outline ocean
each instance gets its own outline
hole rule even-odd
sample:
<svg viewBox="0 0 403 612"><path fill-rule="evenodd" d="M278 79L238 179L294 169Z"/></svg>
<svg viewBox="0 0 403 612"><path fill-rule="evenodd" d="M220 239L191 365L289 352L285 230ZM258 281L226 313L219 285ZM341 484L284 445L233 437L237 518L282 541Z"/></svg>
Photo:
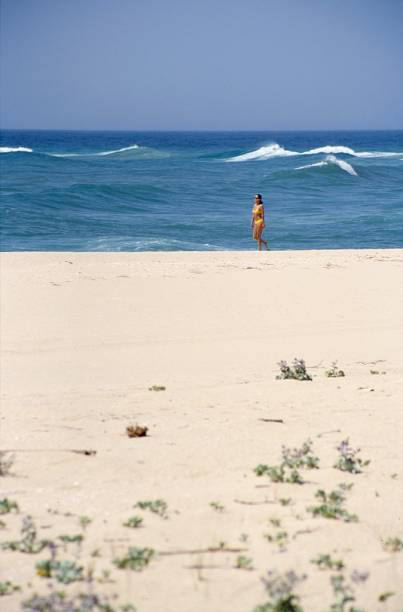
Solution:
<svg viewBox="0 0 403 612"><path fill-rule="evenodd" d="M0 144L1 198L1 251L171 251L252 250L257 248L251 237L250 216L255 193L261 193L265 204L266 220L265 236L272 250L403 247L403 131L188 132L36 131L2 131Z"/></svg>

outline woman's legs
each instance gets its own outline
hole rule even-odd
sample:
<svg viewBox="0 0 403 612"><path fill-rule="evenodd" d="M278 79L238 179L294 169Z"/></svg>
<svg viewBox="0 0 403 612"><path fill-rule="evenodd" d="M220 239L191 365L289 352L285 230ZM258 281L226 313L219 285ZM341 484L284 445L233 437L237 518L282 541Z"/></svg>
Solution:
<svg viewBox="0 0 403 612"><path fill-rule="evenodd" d="M261 251L262 249L262 243L264 244L266 249L269 250L267 241L262 238L262 235L263 229L262 227L257 236L258 246L258 250Z"/></svg>

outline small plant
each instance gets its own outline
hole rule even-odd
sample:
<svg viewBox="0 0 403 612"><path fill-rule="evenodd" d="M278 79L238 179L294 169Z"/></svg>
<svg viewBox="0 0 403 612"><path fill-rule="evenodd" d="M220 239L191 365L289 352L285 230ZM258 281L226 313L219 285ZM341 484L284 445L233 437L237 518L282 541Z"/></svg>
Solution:
<svg viewBox="0 0 403 612"><path fill-rule="evenodd" d="M88 526L92 521L93 520L89 517L85 515L83 515L79 517L79 523L84 532Z"/></svg>
<svg viewBox="0 0 403 612"><path fill-rule="evenodd" d="M114 612L107 598L102 598L98 595L94 593L80 593L69 598L66 593L51 591L50 595L34 595L28 600L22 602L22 609L31 612Z"/></svg>
<svg viewBox="0 0 403 612"><path fill-rule="evenodd" d="M283 464L291 468L296 468L319 469L319 458L312 453L312 440L308 439L302 444L301 448L294 448L292 449L282 446L282 452Z"/></svg>
<svg viewBox="0 0 403 612"><path fill-rule="evenodd" d="M338 368L336 360L334 363L333 361L331 368L325 371L325 376L328 377L333 377L335 378L340 377L344 377L345 375L344 371Z"/></svg>
<svg viewBox="0 0 403 612"><path fill-rule="evenodd" d="M389 538L383 542L383 548L385 551L394 553L395 552L399 552L403 550L403 540L397 537L391 537Z"/></svg>
<svg viewBox="0 0 403 612"><path fill-rule="evenodd" d="M210 503L210 507L211 507L218 512L223 512L225 508L223 505L218 502L212 502Z"/></svg>
<svg viewBox="0 0 403 612"><path fill-rule="evenodd" d="M23 553L36 554L42 551L44 547L49 544L49 540L38 540L35 524L30 516L23 517L23 521L21 531L21 540L17 541L11 541L5 542L1 545L2 549L7 550L18 551Z"/></svg>
<svg viewBox="0 0 403 612"><path fill-rule="evenodd" d="M14 501L7 498L4 498L0 500L0 515L6 514L11 512L14 511L17 513L19 512L19 508L17 503Z"/></svg>
<svg viewBox="0 0 403 612"><path fill-rule="evenodd" d="M10 471L15 459L14 455L9 453L6 451L0 451L0 476L5 476L9 475Z"/></svg>
<svg viewBox="0 0 403 612"><path fill-rule="evenodd" d="M306 579L306 575L298 576L292 570L283 575L272 572L268 572L268 578L262 579L267 593L271 600L265 604L257 606L253 612L302 612L302 608L299 604L299 597L294 592L295 585Z"/></svg>
<svg viewBox="0 0 403 612"><path fill-rule="evenodd" d="M76 563L69 561L45 560L46 561L41 561L36 564L36 569L37 575L47 578L54 578L59 582L66 584L83 580L83 569L81 566L77 566Z"/></svg>
<svg viewBox="0 0 403 612"><path fill-rule="evenodd" d="M252 570L253 568L253 564L252 559L247 557L243 555L239 555L236 560L235 567L238 569L248 570Z"/></svg>
<svg viewBox="0 0 403 612"><path fill-rule="evenodd" d="M245 533L242 533L239 538L240 542L246 543L248 541L249 537L249 535Z"/></svg>
<svg viewBox="0 0 403 612"><path fill-rule="evenodd" d="M111 578L111 571L107 569L104 569L103 568L101 577L98 578L97 581L102 584L106 584L109 583L114 582Z"/></svg>
<svg viewBox="0 0 403 612"><path fill-rule="evenodd" d="M134 506L144 510L146 509L158 515L163 518L167 518L167 503L161 499L153 500L140 501Z"/></svg>
<svg viewBox="0 0 403 612"><path fill-rule="evenodd" d="M269 542L277 544L278 547L281 552L285 551L287 547L287 545L289 541L288 533L285 531L279 531L274 534L265 534L265 537Z"/></svg>
<svg viewBox="0 0 403 612"><path fill-rule="evenodd" d="M324 518L331 519L341 520L345 522L358 522L358 516L348 513L343 506L345 500L344 489L340 484L337 490L327 493L323 490L318 490L314 496L321 502L320 505L307 508L308 511L312 513L314 517L320 516Z"/></svg>
<svg viewBox="0 0 403 612"><path fill-rule="evenodd" d="M59 538L62 542L67 543L75 543L73 542L81 543L85 537L81 534L77 534L75 535L63 535L59 536Z"/></svg>
<svg viewBox="0 0 403 612"><path fill-rule="evenodd" d="M291 498L280 498L279 501L282 506L286 506L290 505L291 501L292 501Z"/></svg>
<svg viewBox="0 0 403 612"><path fill-rule="evenodd" d="M344 564L342 560L337 560L333 559L329 554L322 554L311 560L311 563L317 565L319 569L324 570L340 571L344 569Z"/></svg>
<svg viewBox="0 0 403 612"><path fill-rule="evenodd" d="M149 548L145 548L129 547L127 554L123 557L114 559L113 563L120 569L130 569L136 571L141 571L149 564L155 553L153 549Z"/></svg>
<svg viewBox="0 0 403 612"><path fill-rule="evenodd" d="M360 451L360 448L355 449L349 445L349 439L348 439L342 441L337 448L339 452L339 457L334 467L342 471L346 471L354 474L361 473L361 468L368 466L371 460L363 460L357 456Z"/></svg>
<svg viewBox="0 0 403 612"><path fill-rule="evenodd" d="M390 592L385 592L379 595L378 600L378 601L383 602L388 601L386 600L395 595L395 593L390 591L388 591Z"/></svg>
<svg viewBox="0 0 403 612"><path fill-rule="evenodd" d="M151 391L165 391L166 389L166 387L165 386L157 385L153 385L148 389Z"/></svg>
<svg viewBox="0 0 403 612"><path fill-rule="evenodd" d="M0 596L4 596L9 595L17 591L21 590L20 586L16 585L9 581L0 581Z"/></svg>
<svg viewBox="0 0 403 612"><path fill-rule="evenodd" d="M329 612L364 612L356 607L348 606L347 608L347 604L354 602L355 598L354 590L350 582L348 583L345 576L341 574L330 576L330 580L335 600L330 607ZM360 578L358 581L354 573L350 576L353 582L362 582L366 580L369 574L359 574Z"/></svg>
<svg viewBox="0 0 403 612"><path fill-rule="evenodd" d="M295 358L292 366L288 366L287 361L282 360L278 364L280 368L280 374L276 376L276 379L293 379L303 381L311 381L312 377L307 373L306 369L306 365L304 360Z"/></svg>
<svg viewBox="0 0 403 612"><path fill-rule="evenodd" d="M304 481L298 470L294 469L290 469L282 463L280 466L271 466L260 464L254 470L257 476L267 475L272 482L282 482L298 484L303 484Z"/></svg>
<svg viewBox="0 0 403 612"><path fill-rule="evenodd" d="M262 463L255 468L255 472L257 476L267 475L272 482L283 482L299 484L303 484L304 480L298 470L299 468L316 469L319 467L319 458L314 455L312 451L312 441L308 438L300 448L288 448L282 445L282 463L278 466L269 466Z"/></svg>
<svg viewBox="0 0 403 612"><path fill-rule="evenodd" d="M143 521L143 519L141 517L137 516L132 516L125 522L123 524L124 526L132 528L138 528L142 525Z"/></svg>

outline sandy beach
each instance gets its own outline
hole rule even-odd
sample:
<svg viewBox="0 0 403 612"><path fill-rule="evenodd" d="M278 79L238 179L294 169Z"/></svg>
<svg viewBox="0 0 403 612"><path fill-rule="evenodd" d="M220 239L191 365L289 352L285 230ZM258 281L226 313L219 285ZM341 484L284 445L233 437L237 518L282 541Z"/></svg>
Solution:
<svg viewBox="0 0 403 612"><path fill-rule="evenodd" d="M351 605L368 612L402 612L403 604L403 516L403 333L403 249L275 252L59 253L3 253L1 257L1 449L14 457L9 473L0 477L1 497L17 503L19 510L2 513L1 543L21 541L22 518L32 516L38 538L57 543L56 559L82 566L84 580L64 584L38 575L34 565L50 558L52 547L33 554L3 549L1 579L22 588L0 598L0 610L14 612L35 593L49 595L49 584L69 595L91 592L118 599L109 601L114 610L131 603L139 612L250 612L271 600L262 581L269 571L307 575L294 588L304 612L325 612L338 599L331 586L331 577L340 574L355 600ZM299 468L304 484L272 481L268 474L259 477L254 470L258 465L279 466L283 447L298 448L310 438L319 469ZM320 505L316 492L337 490L339 483L345 483L343 509L358 519L347 522L314 515L310 508ZM340 442L347 439L365 463L357 474L335 468ZM114 560L124 558L130 546L154 550L149 564L140 571L119 568ZM303 358L312 381L277 380L280 359L292 364L294 358ZM342 570L322 569L311 560L327 554L345 564ZM164 516L135 504L157 500L167 502ZM125 428L136 424L148 427L147 437L129 438ZM326 377L334 361L345 373L345 377ZM144 520L137 529L122 525L133 515ZM60 535L83 535L83 542L62 542ZM155 384L166 389L150 390Z"/></svg>

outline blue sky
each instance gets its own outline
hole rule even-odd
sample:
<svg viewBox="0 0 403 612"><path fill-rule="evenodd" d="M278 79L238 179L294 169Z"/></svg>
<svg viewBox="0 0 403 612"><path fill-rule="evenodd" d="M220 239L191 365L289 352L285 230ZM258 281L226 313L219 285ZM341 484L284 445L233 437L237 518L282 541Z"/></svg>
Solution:
<svg viewBox="0 0 403 612"><path fill-rule="evenodd" d="M275 130L288 129L403 129L403 0L1 0L1 77L3 94L1 112L2 128L71 129Z"/></svg>

